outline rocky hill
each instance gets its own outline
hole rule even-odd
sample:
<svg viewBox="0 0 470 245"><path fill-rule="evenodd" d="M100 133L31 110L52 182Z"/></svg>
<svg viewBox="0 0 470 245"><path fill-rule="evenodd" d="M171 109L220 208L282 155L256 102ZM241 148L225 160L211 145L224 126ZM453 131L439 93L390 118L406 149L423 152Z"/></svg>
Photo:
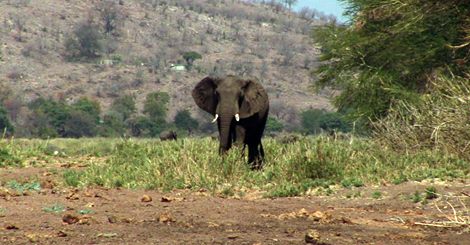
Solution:
<svg viewBox="0 0 470 245"><path fill-rule="evenodd" d="M140 108L147 92L164 91L171 95L169 117L173 117L176 111L187 108L198 118L202 113L196 107L190 95L193 87L199 80L209 75L235 74L258 77L267 88L271 101L271 114L286 122L295 123L298 111L308 108L331 108L327 92L314 95L309 87L312 82L311 69L316 66L319 49L311 43L311 28L322 23L318 20L300 17L281 8L264 4L249 3L245 1L211 0L134 0L107 1L91 0L74 1L70 0L5 0L0 2L0 90L15 97L19 107L40 96L66 100L71 103L84 96L97 100L106 109L113 99L124 94L135 95ZM190 56L191 52L200 56Z"/></svg>

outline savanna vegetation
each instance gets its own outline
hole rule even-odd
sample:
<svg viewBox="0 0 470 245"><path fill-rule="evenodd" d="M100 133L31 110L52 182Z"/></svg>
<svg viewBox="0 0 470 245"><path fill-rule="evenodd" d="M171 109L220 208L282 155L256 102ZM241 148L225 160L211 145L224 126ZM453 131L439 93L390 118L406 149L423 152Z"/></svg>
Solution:
<svg viewBox="0 0 470 245"><path fill-rule="evenodd" d="M171 142L163 142L151 139L107 139L103 138L81 139L27 140L19 139L1 142L1 156L2 167L21 167L28 166L45 167L54 172L55 162L79 162L86 167L79 169L73 167L61 173L63 180L63 185L75 187L97 186L163 190L186 189L198 190L203 189L216 193L227 195L241 195L248 191L257 190L268 196L294 196L304 194L325 194L333 192L335 186L355 187L388 183L397 184L410 180L438 179L450 181L467 177L469 173L468 163L456 156L446 155L430 150L425 150L411 154L402 154L391 149L382 147L366 139L354 138L346 140L338 140L326 136L321 137L301 137L286 144L280 139L265 139L266 162L263 171L251 171L245 160L240 158L241 150L236 148L224 157L219 156L216 150L218 142L207 137L203 139L189 138Z"/></svg>
<svg viewBox="0 0 470 245"><path fill-rule="evenodd" d="M66 5L79 4L97 18L84 18L75 24L64 9L57 24L75 28L63 33L47 26L37 29L17 15L12 26L6 19L0 27L0 39L12 36L15 43L30 45L20 51L22 55L49 72L53 70L45 57L62 62L61 69L74 72L51 74L46 77L76 85L65 89L50 80L41 88L65 90L53 96L47 96L33 89L35 96L27 99L12 87L0 86L0 201L0 244L100 244L105 243L170 244L369 244L380 242L402 244L456 244L469 239L470 119L470 6L468 1L452 0L342 0L348 7L349 22L343 23L306 7L294 16L289 10L296 1L147 0L142 1L70 1ZM275 82L265 84L271 100L263 145L266 157L261 171L251 170L241 146L235 146L225 155L218 155L218 140L209 136L217 131L209 116L182 105L191 99L192 84L186 82L201 74L217 75L231 71L241 75L259 75ZM318 94L334 94L335 109L317 104L313 107L305 102L301 110L289 103L316 96L300 87L309 70ZM40 83L24 80L34 76L20 67L8 70L8 79L24 86ZM0 47L0 71L4 71L5 60L12 64L14 49ZM162 130L177 130L178 141L162 141L155 138ZM33 5L37 8L51 5L11 0L6 4L24 10ZM217 58L226 56L226 49L242 58L228 62ZM30 40L37 33L55 38L36 42ZM313 55L321 50L321 67ZM299 40L310 32L313 26L312 39ZM264 29L246 28L248 22ZM59 55L53 50L63 47ZM177 91L165 91L164 86Z"/></svg>
<svg viewBox="0 0 470 245"><path fill-rule="evenodd" d="M259 189L271 196L290 196L302 194L319 187L328 189L330 185L352 186L384 183L400 183L407 180L468 178L470 155L470 88L468 71L470 54L468 22L470 22L468 4L461 1L438 3L434 1L406 0L401 2L347 0L350 23L342 24L331 21L330 25L317 27L313 34L314 40L321 44L323 65L316 72L320 79L315 83L315 88L334 87L341 93L334 99L337 111L310 109L301 112L299 127L292 128L282 122L275 106L267 124L267 133L274 135L278 132L289 130L304 134L266 139L265 149L267 158L263 171L255 172L249 170L239 150L234 150L224 157L217 156L217 141L196 137L165 143L148 139L167 129L176 129L183 134L204 135L214 131L214 127L194 119L188 110L178 110L173 122L167 119L168 105L172 99L166 92L153 92L146 95L141 111L137 108L134 95L117 96L106 111L102 111L99 103L86 97L73 101L39 98L28 104L30 127L20 129L23 135L41 138L68 137L72 138L101 136L110 138L27 140L5 138L1 143L1 166L26 166L44 163L65 157L98 157L87 164L85 169L72 169L63 173L64 184L75 187L96 186L138 188L168 190L184 188L195 189L203 188L219 192L236 193L248 189ZM75 39L66 42L78 50L69 54L72 62L93 59L94 49L99 43L80 42L81 38L96 34L77 29ZM7 137L19 131L8 120L15 114L0 108L0 122ZM200 54L189 51L183 54L188 64L200 59ZM109 22L109 32L113 33L114 27Z"/></svg>

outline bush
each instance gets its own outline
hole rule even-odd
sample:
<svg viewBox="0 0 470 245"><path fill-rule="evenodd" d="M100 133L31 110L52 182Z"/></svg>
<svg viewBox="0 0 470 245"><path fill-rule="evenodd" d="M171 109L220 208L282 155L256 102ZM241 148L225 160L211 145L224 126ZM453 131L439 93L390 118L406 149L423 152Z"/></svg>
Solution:
<svg viewBox="0 0 470 245"><path fill-rule="evenodd" d="M124 121L128 119L136 112L136 108L135 97L130 95L126 95L119 97L114 100L111 105L111 110L122 115L122 120L125 120Z"/></svg>
<svg viewBox="0 0 470 245"><path fill-rule="evenodd" d="M162 131L166 129L167 125L167 123L162 119L152 119L149 117L143 116L139 116L134 118L129 119L129 127L133 136L140 137L155 137L159 135Z"/></svg>
<svg viewBox="0 0 470 245"><path fill-rule="evenodd" d="M90 114L86 112L78 110L73 110L70 114L64 124L64 131L61 136L68 137L76 138L83 137L91 137L97 135L97 125L96 118Z"/></svg>
<svg viewBox="0 0 470 245"><path fill-rule="evenodd" d="M383 144L400 152L419 151L429 149L433 149L455 154L470 162L470 126L469 122L470 114L470 84L467 77L457 77L451 78L443 76L439 76L432 83L432 92L419 97L419 103L399 102L393 106L387 117L374 123L374 135L377 140Z"/></svg>
<svg viewBox="0 0 470 245"><path fill-rule="evenodd" d="M268 119L266 125L266 132L279 132L283 130L284 126L280 121L273 117L268 117Z"/></svg>
<svg viewBox="0 0 470 245"><path fill-rule="evenodd" d="M190 130L199 128L198 127L198 121L191 117L191 115L188 110L180 110L182 111L178 111L174 119L174 124L175 124L177 128L185 130Z"/></svg>
<svg viewBox="0 0 470 245"><path fill-rule="evenodd" d="M55 101L52 99L47 99L40 97L29 104L29 108L33 111L34 115L33 115L35 122L32 123L40 125L40 132L36 132L42 137L61 135L63 135L64 131L64 125L70 114L70 108L62 101Z"/></svg>
<svg viewBox="0 0 470 245"><path fill-rule="evenodd" d="M186 60L188 67L189 68L191 68L193 64L194 61L198 59L202 59L202 55L196 52L192 51L188 52L186 52L182 55L185 60Z"/></svg>
<svg viewBox="0 0 470 245"><path fill-rule="evenodd" d="M169 97L168 93L164 92L153 92L155 93L151 93L147 94L146 99L144 103L144 108L143 112L148 115L150 119L155 120L165 120L167 113L168 109L168 105L170 97Z"/></svg>
<svg viewBox="0 0 470 245"><path fill-rule="evenodd" d="M89 59L94 59L100 57L103 50L103 37L98 26L90 22L86 22L79 25L77 29L74 31L73 36L68 38L65 43L66 53L66 58L72 61L82 58Z"/></svg>
<svg viewBox="0 0 470 245"><path fill-rule="evenodd" d="M6 110L3 106L4 105L0 104L0 134L7 133L5 134L9 135L14 133L14 128L10 121L8 117L8 114Z"/></svg>
<svg viewBox="0 0 470 245"><path fill-rule="evenodd" d="M84 113L89 115L93 119L95 123L99 123L101 110L99 103L97 101L91 100L85 97L84 97L82 98L81 98L73 104L72 105L72 109L75 110L80 111Z"/></svg>
<svg viewBox="0 0 470 245"><path fill-rule="evenodd" d="M100 121L100 113L101 111L98 102L86 98L82 98L70 106L61 101L56 101L52 99L38 98L29 104L29 108L33 111L32 119L32 134L41 138L62 136L63 137L79 137L86 136L88 137L97 135L97 126Z"/></svg>
<svg viewBox="0 0 470 245"><path fill-rule="evenodd" d="M349 132L351 129L350 123L345 120L343 116L339 113L335 112L329 112L325 110L319 109L309 109L301 113L301 123L304 131L310 134L317 134L323 131L331 132L334 131Z"/></svg>
<svg viewBox="0 0 470 245"><path fill-rule="evenodd" d="M100 132L99 134L106 137L120 137L124 135L126 131L126 125L120 113L113 111L111 111L103 117L103 123L100 128Z"/></svg>

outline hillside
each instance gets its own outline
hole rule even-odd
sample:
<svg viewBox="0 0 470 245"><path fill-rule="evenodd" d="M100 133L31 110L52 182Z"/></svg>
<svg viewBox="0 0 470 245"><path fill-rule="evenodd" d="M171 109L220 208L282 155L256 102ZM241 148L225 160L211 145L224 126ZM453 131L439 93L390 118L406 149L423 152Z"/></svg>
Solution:
<svg viewBox="0 0 470 245"><path fill-rule="evenodd" d="M0 83L4 92L14 96L18 101L20 119L27 103L40 96L66 100L69 104L84 96L97 100L105 111L113 99L124 94L135 95L139 109L148 92L161 91L170 93L170 120L179 109L190 108L193 116L202 117L201 112L196 107L190 95L193 86L201 79L208 75L234 74L259 77L267 89L271 100L271 114L285 122L294 123L298 121L296 112L308 108L331 108L327 93L314 95L309 88L313 78L309 75L312 68L316 66L319 49L313 46L310 36L311 26L320 25L320 21L300 18L294 14L265 5L247 3L239 1L190 0L166 1L149 0L141 1L67 1L55 0L33 1L10 0L0 2ZM68 42L86 29L96 28L99 38L100 50L91 53L92 59L71 59L75 52ZM197 59L190 70L179 71L171 68L171 64L188 65L181 55L190 51L200 53L203 59Z"/></svg>

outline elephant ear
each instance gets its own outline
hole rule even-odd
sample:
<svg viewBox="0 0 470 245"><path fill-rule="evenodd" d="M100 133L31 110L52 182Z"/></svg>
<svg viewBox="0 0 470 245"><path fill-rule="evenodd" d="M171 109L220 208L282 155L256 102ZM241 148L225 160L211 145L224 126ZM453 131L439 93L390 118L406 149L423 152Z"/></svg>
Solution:
<svg viewBox="0 0 470 245"><path fill-rule="evenodd" d="M240 107L240 117L245 118L249 117L258 112L264 109L266 109L269 103L268 100L268 96L266 92L259 82L254 79L250 79L246 80L242 80L242 88L244 92L244 98Z"/></svg>
<svg viewBox="0 0 470 245"><path fill-rule="evenodd" d="M205 77L207 78L202 79L195 87L192 92L192 96L195 102L200 108L209 113L213 115L215 115L216 108L217 104L216 98L214 93L217 86L218 80L218 79L213 78L209 77Z"/></svg>

